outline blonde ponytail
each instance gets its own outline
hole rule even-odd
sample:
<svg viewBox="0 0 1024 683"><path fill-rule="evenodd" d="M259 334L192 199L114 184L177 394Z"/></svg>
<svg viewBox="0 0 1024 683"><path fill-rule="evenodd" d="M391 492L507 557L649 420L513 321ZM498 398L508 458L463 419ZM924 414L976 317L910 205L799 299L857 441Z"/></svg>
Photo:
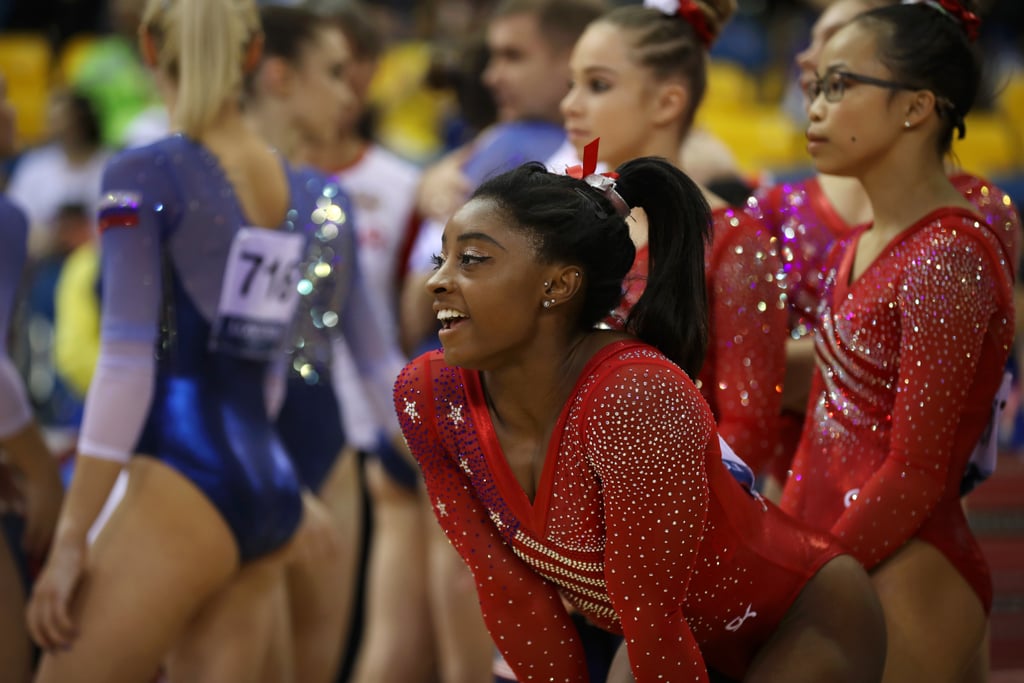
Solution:
<svg viewBox="0 0 1024 683"><path fill-rule="evenodd" d="M203 134L228 102L240 96L243 79L243 62L246 50L259 29L259 16L254 0L150 0L142 23L156 40L158 67L170 75L178 87L172 119L173 126L189 137L198 138Z"/></svg>

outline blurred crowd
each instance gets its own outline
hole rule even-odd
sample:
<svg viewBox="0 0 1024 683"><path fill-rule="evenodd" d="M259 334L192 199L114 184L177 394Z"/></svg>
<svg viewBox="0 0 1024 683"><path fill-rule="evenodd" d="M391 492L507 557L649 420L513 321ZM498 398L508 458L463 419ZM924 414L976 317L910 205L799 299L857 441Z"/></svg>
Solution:
<svg viewBox="0 0 1024 683"><path fill-rule="evenodd" d="M275 150L294 164L315 166L341 184L362 222L354 226L361 273L384 338L407 359L436 346L437 319L422 299L422 284L432 271L430 261L442 225L487 172L471 161L482 157L498 124L537 124L520 130L524 158L556 159L565 140L560 111L529 111L532 80L517 82L497 65L520 58L514 51L496 52L486 33L499 0L296 0L260 1L265 17L272 6L298 7L338 19L346 42L346 93L330 118L330 86L313 80L296 86L272 70L264 67L244 84L246 119ZM0 75L17 119L14 151L0 162L0 190L28 221L27 263L20 280L8 347L48 446L57 458L65 485L70 481L87 398L100 352L101 271L98 233L104 170L117 154L164 138L173 125L166 109L167 84L154 76L153 60L140 52L138 36L145 0L0 0ZM447 546L425 511L418 474L392 433L381 436L377 417L361 415L365 385L344 403L343 441L352 454L343 464L359 473L320 472L327 513L359 529L344 536L363 546L338 573L348 586L365 586L373 575L387 575L379 590L352 589L345 607L347 649L332 663L340 678L376 683L375 670L387 671L392 680L469 680L445 665L500 675L504 670L476 613L437 616L437 601L456 608L474 595L461 565L435 548ZM801 83L797 63L830 0L743 0L710 49L705 96L673 162L730 205L754 205L767 189L815 174L807 148L806 82ZM979 103L966 119L968 136L951 150L962 169L992 182L1018 206L1024 205L1024 3L1014 0L983 1L980 45L986 67ZM999 435L1002 452L1024 452L1024 406L1019 388L1009 396ZM334 349L337 372L351 380L370 363L359 349ZM348 207L324 189L322 210L341 225ZM322 368L296 351L291 367L307 382ZM412 626L433 607L436 634L449 627L455 639L418 631ZM367 559L373 525L396 532L377 546L377 560ZM291 68L287 47L268 42L266 52ZM483 652L482 663L444 651L459 637L463 654ZM397 648L415 655L402 670L392 656ZM422 583L418 596L389 589ZM428 563L441 579L415 575ZM394 614L394 622L380 623L368 615ZM346 131L338 138L318 133L334 127ZM318 330L336 325L325 317L317 321ZM403 554L419 543L415 562ZM564 165L578 162L575 148ZM609 7L640 3L618 0Z"/></svg>

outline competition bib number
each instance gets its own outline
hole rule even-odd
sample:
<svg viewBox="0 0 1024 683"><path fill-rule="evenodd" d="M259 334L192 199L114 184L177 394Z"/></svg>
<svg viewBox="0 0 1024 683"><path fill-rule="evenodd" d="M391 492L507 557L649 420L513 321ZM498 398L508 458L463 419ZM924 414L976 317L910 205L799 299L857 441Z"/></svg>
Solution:
<svg viewBox="0 0 1024 683"><path fill-rule="evenodd" d="M291 326L299 296L297 286L305 242L303 235L262 228L243 227L235 236L229 255L222 285L217 317L211 338L211 347L218 351L257 360L267 359L280 349Z"/></svg>

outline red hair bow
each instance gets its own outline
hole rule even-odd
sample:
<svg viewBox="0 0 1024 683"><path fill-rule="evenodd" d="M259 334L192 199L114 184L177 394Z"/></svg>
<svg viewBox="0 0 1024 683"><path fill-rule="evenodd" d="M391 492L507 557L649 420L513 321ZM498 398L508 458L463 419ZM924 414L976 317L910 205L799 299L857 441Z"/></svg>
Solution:
<svg viewBox="0 0 1024 683"><path fill-rule="evenodd" d="M582 180L603 194L612 204L620 217L629 216L630 210L628 205L615 189L616 181L620 175L614 172L597 173L598 153L600 138L596 138L584 147L583 163L566 168L565 174L576 179Z"/></svg>
<svg viewBox="0 0 1024 683"><path fill-rule="evenodd" d="M583 152L583 163L566 168L565 174L577 179L584 180L591 176L598 175L597 170L599 143L600 138L596 138L585 146ZM599 174L615 181L619 177L617 173L613 172Z"/></svg>

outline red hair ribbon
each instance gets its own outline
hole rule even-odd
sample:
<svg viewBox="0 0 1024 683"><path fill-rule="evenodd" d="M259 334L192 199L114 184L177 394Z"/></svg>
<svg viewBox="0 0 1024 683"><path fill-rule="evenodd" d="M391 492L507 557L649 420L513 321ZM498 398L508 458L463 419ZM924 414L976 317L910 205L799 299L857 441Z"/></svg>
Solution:
<svg viewBox="0 0 1024 683"><path fill-rule="evenodd" d="M904 4L923 4L934 8L960 24L965 32L970 43L976 41L979 35L981 20L975 13L970 11L956 0L904 0Z"/></svg>
<svg viewBox="0 0 1024 683"><path fill-rule="evenodd" d="M600 138L596 138L585 146L583 152L583 163L566 168L565 174L577 179L585 180L590 176L597 175L597 166L599 155L599 142ZM617 173L613 172L599 174L614 180L619 177Z"/></svg>
<svg viewBox="0 0 1024 683"><path fill-rule="evenodd" d="M600 138L596 138L584 147L583 154L583 163L566 168L565 174L576 179L582 180L603 194L611 202L619 216L624 217L629 215L630 210L628 205L615 189L616 181L620 175L614 172L597 173L598 153Z"/></svg>

